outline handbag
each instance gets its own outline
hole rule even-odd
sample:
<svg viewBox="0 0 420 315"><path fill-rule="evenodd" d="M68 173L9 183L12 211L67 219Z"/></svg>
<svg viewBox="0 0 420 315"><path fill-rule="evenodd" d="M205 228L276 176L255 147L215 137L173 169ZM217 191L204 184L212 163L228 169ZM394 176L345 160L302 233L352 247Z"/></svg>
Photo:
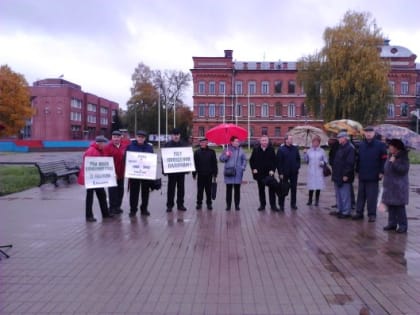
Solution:
<svg viewBox="0 0 420 315"><path fill-rule="evenodd" d="M323 176L326 177L330 176L332 172L331 171L330 167L325 163L324 163L322 167L323 169Z"/></svg>
<svg viewBox="0 0 420 315"><path fill-rule="evenodd" d="M288 180L281 179L280 182L280 192L281 196L285 196L284 197L288 195L290 188L290 184Z"/></svg>
<svg viewBox="0 0 420 315"><path fill-rule="evenodd" d="M224 172L224 176L229 177L235 177L236 175L236 167L225 167Z"/></svg>
<svg viewBox="0 0 420 315"><path fill-rule="evenodd" d="M211 189L211 199L214 200L216 199L217 191L217 183L215 178L214 177L212 182Z"/></svg>
<svg viewBox="0 0 420 315"><path fill-rule="evenodd" d="M149 186L151 191L155 190L157 190L161 189L162 184L161 179L162 178L157 178L159 179L151 180L150 181Z"/></svg>

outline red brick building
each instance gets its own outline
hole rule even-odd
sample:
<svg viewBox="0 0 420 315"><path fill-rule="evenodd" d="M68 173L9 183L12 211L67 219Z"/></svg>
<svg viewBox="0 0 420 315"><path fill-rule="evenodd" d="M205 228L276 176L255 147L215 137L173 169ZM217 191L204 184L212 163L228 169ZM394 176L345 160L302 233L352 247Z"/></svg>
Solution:
<svg viewBox="0 0 420 315"><path fill-rule="evenodd" d="M81 86L62 79L45 79L34 82L31 88L31 103L34 110L34 114L31 121L25 129L25 138L44 140L62 140L85 139L94 139L95 136L100 135L110 136L112 124L112 119L119 107L118 103L82 91Z"/></svg>
<svg viewBox="0 0 420 315"><path fill-rule="evenodd" d="M233 50L224 50L224 57L193 57L194 68L191 70L193 78L193 142L203 136L207 130L223 122L235 123L249 130L251 140L256 140L263 134L268 134L274 143L280 143L283 139L286 132L295 126L306 124L322 128L324 121L314 118L307 110L304 103L305 93L302 87L297 84L297 67L296 62L265 62L233 61ZM412 118L410 112L416 110L416 106L420 108L420 64L415 63L416 55L406 48L398 46L390 46L387 40L380 48L382 57L390 60L392 69L389 76L390 84L394 92L394 104L384 104L388 109L388 116L386 122L400 125L408 126Z"/></svg>

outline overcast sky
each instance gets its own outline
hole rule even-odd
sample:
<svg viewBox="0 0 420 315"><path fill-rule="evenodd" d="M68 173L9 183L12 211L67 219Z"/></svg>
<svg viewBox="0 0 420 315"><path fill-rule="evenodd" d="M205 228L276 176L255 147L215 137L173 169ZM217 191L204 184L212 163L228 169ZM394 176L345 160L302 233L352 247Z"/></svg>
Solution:
<svg viewBox="0 0 420 315"><path fill-rule="evenodd" d="M404 46L420 57L420 2L409 0L259 0L225 1L217 0L77 0L70 1L48 0L0 0L0 64L7 64L15 71L24 75L30 85L38 79L56 78L63 74L65 79L81 85L83 90L117 102L124 108L130 96L131 76L138 63L143 62L152 69L189 71L192 67L192 56L223 56L224 49L233 49L233 59L239 61L295 61L304 55L312 54L323 46L322 34L326 27L333 27L337 25L347 10L370 13L382 31L391 41L391 45ZM192 105L192 87L184 97L185 104Z"/></svg>

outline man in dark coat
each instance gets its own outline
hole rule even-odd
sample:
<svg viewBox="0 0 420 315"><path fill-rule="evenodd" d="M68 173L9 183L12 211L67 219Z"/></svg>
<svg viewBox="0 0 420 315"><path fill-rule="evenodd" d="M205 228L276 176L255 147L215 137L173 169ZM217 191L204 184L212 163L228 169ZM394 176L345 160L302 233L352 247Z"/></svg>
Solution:
<svg viewBox="0 0 420 315"><path fill-rule="evenodd" d="M199 142L200 146L201 147L194 152L194 159L196 171L192 173L195 180L197 177L197 196L196 209L201 211L202 207L203 196L204 190L206 194L206 202L208 210L212 210L211 188L212 184L212 179L217 177L218 172L218 168L216 154L214 150L208 147L208 142L207 138L202 138Z"/></svg>
<svg viewBox="0 0 420 315"><path fill-rule="evenodd" d="M257 181L258 186L260 206L257 210L260 211L264 211L266 206L265 183L264 178L268 176L273 176L276 168L276 158L275 153L273 147L269 143L269 139L267 135L263 135L260 139L260 144L253 149L250 159L250 165L254 179ZM270 206L272 211L279 211L276 205L275 190L273 186L269 186L269 198Z"/></svg>
<svg viewBox="0 0 420 315"><path fill-rule="evenodd" d="M340 145L336 153L332 167L332 180L334 183L336 195L338 211L329 212L330 214L339 216L337 218L351 218L351 184L354 179L355 150L349 141L348 133L343 131L338 133L337 137Z"/></svg>
<svg viewBox="0 0 420 315"><path fill-rule="evenodd" d="M365 203L367 205L368 222L375 222L376 218L376 212L379 187L379 182L383 177L384 169L384 165L387 158L387 153L385 144L375 139L375 132L373 127L368 126L364 130L365 139L359 144L358 153L358 157L356 163L356 170L359 178L357 198L356 213L352 216L353 220L363 220Z"/></svg>
<svg viewBox="0 0 420 315"><path fill-rule="evenodd" d="M172 212L172 208L174 207L175 189L177 190L177 201L176 199L177 207L178 211L185 211L187 210L184 205L185 183L185 172L180 172L178 173L172 173L168 174L167 202L166 204L167 208L166 212ZM189 145L181 139L180 131L177 127L172 130L172 140L166 143L165 147L169 148L176 147L186 147Z"/></svg>
<svg viewBox="0 0 420 315"><path fill-rule="evenodd" d="M141 199L140 214L143 216L149 216L148 205L150 186L150 181L141 179L131 178L129 179L130 195L130 211L129 216L134 217L138 211L139 195L141 188ZM128 146L126 151L153 153L153 146L146 142L147 137L147 133L142 130L136 131L136 139Z"/></svg>
<svg viewBox="0 0 420 315"><path fill-rule="evenodd" d="M279 147L276 157L277 169L279 174L280 180L284 180L290 182L291 204L291 209L297 210L296 200L297 186L298 174L301 164L301 160L298 148L293 145L293 137L290 135L286 135L285 144ZM280 210L284 211L284 202L285 196L281 195L279 200Z"/></svg>
<svg viewBox="0 0 420 315"><path fill-rule="evenodd" d="M124 211L121 208L124 192L124 182L125 160L125 152L127 145L121 141L122 137L122 133L118 130L112 131L112 137L111 141L105 146L104 150L105 156L109 156L113 157L116 176L117 186L111 187L108 188L109 205L109 209L110 213L116 214L120 214Z"/></svg>

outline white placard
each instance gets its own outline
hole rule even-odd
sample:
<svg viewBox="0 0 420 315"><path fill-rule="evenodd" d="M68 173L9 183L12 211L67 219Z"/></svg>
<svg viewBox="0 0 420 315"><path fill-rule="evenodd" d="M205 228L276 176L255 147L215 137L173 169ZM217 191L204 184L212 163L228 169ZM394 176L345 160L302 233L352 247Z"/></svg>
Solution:
<svg viewBox="0 0 420 315"><path fill-rule="evenodd" d="M140 152L130 151L126 151L125 177L130 178L143 179L147 179L152 180L156 179L157 165L157 154L151 153Z"/></svg>
<svg viewBox="0 0 420 315"><path fill-rule="evenodd" d="M195 171L194 159L193 155L193 151L191 147L172 147L170 148L162 148L161 152L162 154L163 169L166 174L174 173L189 172Z"/></svg>
<svg viewBox="0 0 420 315"><path fill-rule="evenodd" d="M85 157L84 166L85 188L96 188L117 186L115 169L114 162L112 157Z"/></svg>

